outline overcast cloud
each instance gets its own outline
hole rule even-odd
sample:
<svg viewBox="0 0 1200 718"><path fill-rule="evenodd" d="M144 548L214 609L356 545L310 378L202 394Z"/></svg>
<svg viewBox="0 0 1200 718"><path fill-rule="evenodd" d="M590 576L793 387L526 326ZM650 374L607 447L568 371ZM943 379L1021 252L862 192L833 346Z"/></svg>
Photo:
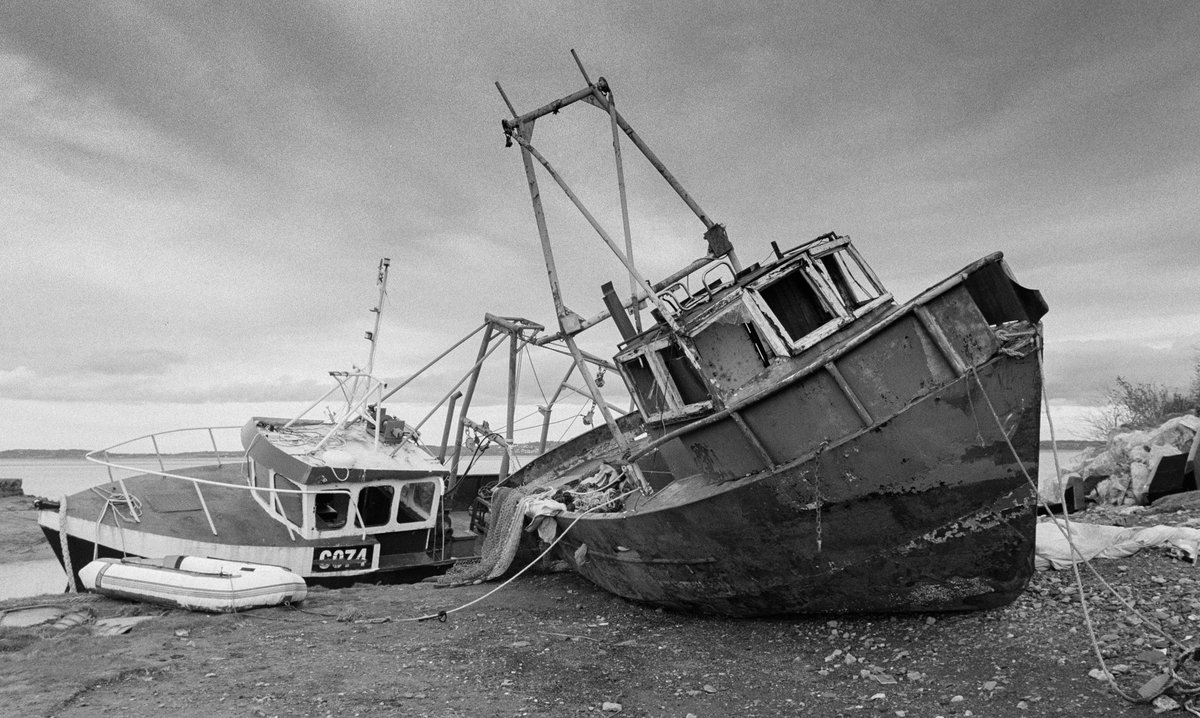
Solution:
<svg viewBox="0 0 1200 718"><path fill-rule="evenodd" d="M592 75L608 77L623 112L714 219L725 223L745 260L833 229L850 234L898 299L905 299L980 256L1002 249L1021 282L1045 292L1047 393L1071 417L1100 402L1114 377L1186 387L1200 344L1200 5L1186 2L798 3L375 3L15 2L0 4L0 259L4 266L0 297L0 448L104 445L136 433L212 420L217 407L236 425L265 403L277 406L323 392L323 372L364 361L377 259L389 255L394 267L378 367L387 376L403 376L481 322L484 311L554 322L519 153L505 148L498 121L508 114L493 82L523 111L583 87L569 50L576 47ZM703 252L700 226L640 164L629 166L636 256L654 278ZM613 206L615 182L605 143L606 119L588 107L538 125L537 143L596 208ZM553 196L549 212L569 306L585 316L600 310L599 284L622 276L589 229ZM587 348L611 356L606 334ZM437 398L444 389L428 386L413 398ZM597 211L617 235L616 214Z"/></svg>

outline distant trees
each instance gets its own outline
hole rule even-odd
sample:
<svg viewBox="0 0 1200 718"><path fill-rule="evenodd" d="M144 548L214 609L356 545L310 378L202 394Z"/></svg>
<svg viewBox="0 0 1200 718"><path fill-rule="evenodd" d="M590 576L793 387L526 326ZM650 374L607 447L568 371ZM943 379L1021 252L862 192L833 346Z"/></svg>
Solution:
<svg viewBox="0 0 1200 718"><path fill-rule="evenodd" d="M1189 390L1183 391L1154 383L1136 383L1120 376L1116 377L1114 386L1109 389L1107 405L1096 412L1087 422L1091 439L1104 440L1118 430L1143 429L1160 425L1170 417L1182 414L1200 412L1200 349L1195 354Z"/></svg>

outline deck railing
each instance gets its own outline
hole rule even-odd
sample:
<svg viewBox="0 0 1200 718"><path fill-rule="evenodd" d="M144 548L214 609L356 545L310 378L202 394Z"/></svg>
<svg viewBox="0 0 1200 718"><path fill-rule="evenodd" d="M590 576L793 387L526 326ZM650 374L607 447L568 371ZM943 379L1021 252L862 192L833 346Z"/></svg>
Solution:
<svg viewBox="0 0 1200 718"><path fill-rule="evenodd" d="M202 491L201 486L210 486L251 492L265 514L285 527L293 538L303 528L289 521L277 507L279 494L299 494L313 493L302 489L281 489L274 486L267 487L254 485L247 474L245 484L231 483L184 475L166 469L165 461L196 459L200 463L210 455L219 467L227 466L231 454L240 454L239 465L245 465L249 461L248 452L241 449L239 439L235 444L238 448L222 452L218 445L216 432L232 432L236 440L240 435L241 426L224 426L175 429L143 435L105 448L92 451L85 455L86 459L106 467L110 482L120 486L120 496L110 496L105 507L114 503L124 505L133 521L140 522L140 514L133 495L125 486L125 477L118 472L128 472L187 482L193 487L213 535L219 535L210 509ZM213 452L187 452L183 454L163 454L159 439L169 435L197 434L206 434ZM127 457L152 457L158 462L158 470L121 463ZM354 501L348 501L352 524L362 526ZM139 441L143 447L147 441L154 450L150 453L130 450L140 448ZM350 489L324 489L323 491L345 493L352 498ZM127 455L115 458L110 455L122 449ZM259 492L266 492L271 498L264 500Z"/></svg>

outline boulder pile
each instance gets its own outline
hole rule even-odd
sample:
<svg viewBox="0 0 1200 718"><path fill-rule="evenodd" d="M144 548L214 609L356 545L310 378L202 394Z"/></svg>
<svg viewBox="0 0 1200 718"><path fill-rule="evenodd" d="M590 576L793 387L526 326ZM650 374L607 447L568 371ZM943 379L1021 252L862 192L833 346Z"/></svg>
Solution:
<svg viewBox="0 0 1200 718"><path fill-rule="evenodd" d="M1118 506L1145 505L1151 492L1151 484L1161 466L1178 474L1179 490L1196 486L1183 486L1183 475L1194 476L1194 465L1197 449L1200 444L1200 417L1188 414L1169 419L1157 428L1117 433L1110 437L1106 445L1085 450L1065 469L1060 481L1062 487L1075 487L1090 500L1100 504ZM1179 457L1165 462L1170 457Z"/></svg>

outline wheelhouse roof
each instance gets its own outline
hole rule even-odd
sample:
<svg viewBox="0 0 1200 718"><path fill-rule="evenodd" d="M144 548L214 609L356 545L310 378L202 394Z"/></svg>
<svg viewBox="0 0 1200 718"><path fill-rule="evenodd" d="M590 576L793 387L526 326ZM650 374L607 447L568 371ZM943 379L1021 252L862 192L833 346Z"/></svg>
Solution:
<svg viewBox="0 0 1200 718"><path fill-rule="evenodd" d="M288 426L288 419L255 416L243 427L242 440L250 458L300 484L409 478L447 474L447 469L418 442L410 438L397 443L376 442L373 431L362 421L354 422L339 429L328 440L322 441L336 425L320 420L297 421Z"/></svg>

